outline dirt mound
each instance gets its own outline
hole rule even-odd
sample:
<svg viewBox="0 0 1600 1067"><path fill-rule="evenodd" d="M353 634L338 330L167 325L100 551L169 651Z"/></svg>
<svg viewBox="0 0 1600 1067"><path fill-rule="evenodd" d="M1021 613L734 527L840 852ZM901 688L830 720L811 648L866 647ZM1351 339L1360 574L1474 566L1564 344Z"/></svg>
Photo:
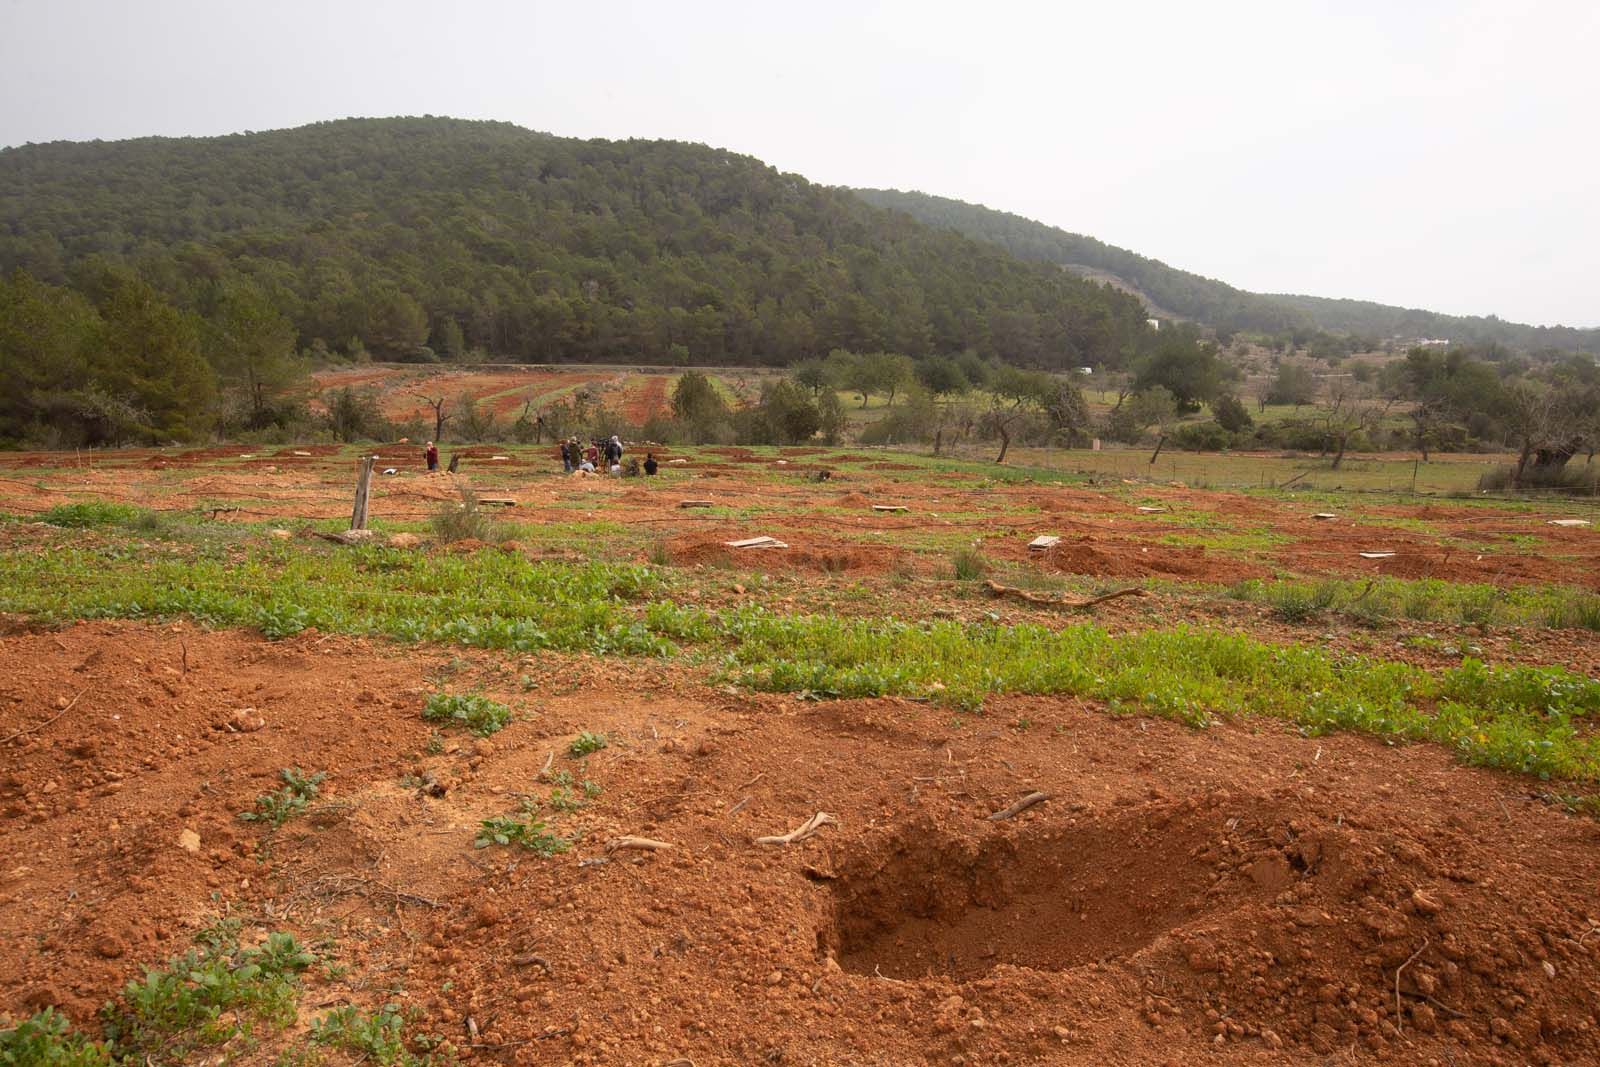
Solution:
<svg viewBox="0 0 1600 1067"><path fill-rule="evenodd" d="M872 500L864 494L852 491L843 494L834 499L837 505L848 507L868 507Z"/></svg>
<svg viewBox="0 0 1600 1067"><path fill-rule="evenodd" d="M829 541L808 535L801 540L793 533L780 532L775 535L790 546L785 549L736 549L728 547L724 542L741 538L747 534L686 535L671 539L666 544L668 560L675 566L707 565L766 572L781 571L805 571L825 573L882 574L903 563L902 554L890 546Z"/></svg>
<svg viewBox="0 0 1600 1067"><path fill-rule="evenodd" d="M1323 536L1307 538L1278 553L1277 558L1289 569L1302 573L1365 574L1410 579L1427 579L1505 585L1556 582L1600 588L1600 557L1593 551L1573 553L1561 552L1528 553L1508 551L1485 551L1453 545L1441 545L1409 538L1384 537L1367 531L1342 539ZM1362 551L1394 552L1392 556L1371 560L1360 557Z"/></svg>
<svg viewBox="0 0 1600 1067"><path fill-rule="evenodd" d="M1143 544L1131 541L1113 541L1084 536L1069 540L1065 539L1050 549L1037 555L1044 566L1057 572L1117 578L1133 578L1159 576L1187 578L1210 582L1232 582L1262 575L1265 571L1261 568L1239 560L1208 554L1204 546L1182 546L1159 543Z"/></svg>

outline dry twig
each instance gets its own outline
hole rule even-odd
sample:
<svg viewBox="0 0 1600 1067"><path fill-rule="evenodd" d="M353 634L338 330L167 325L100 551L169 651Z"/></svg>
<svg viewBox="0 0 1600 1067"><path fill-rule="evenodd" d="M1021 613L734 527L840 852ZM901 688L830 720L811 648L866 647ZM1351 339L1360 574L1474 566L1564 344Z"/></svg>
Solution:
<svg viewBox="0 0 1600 1067"><path fill-rule="evenodd" d="M671 849L677 846L670 843L634 836L624 836L609 841L605 846L605 851L609 854L617 851L628 850L657 851Z"/></svg>
<svg viewBox="0 0 1600 1067"><path fill-rule="evenodd" d="M67 714L90 689L86 687L82 690L63 708L55 715L41 723L18 731L0 740L0 744L7 744L29 734L42 730L55 722Z"/></svg>
<svg viewBox="0 0 1600 1067"><path fill-rule="evenodd" d="M1041 791L1036 791L1028 794L1009 806L993 813L987 817L989 821L1003 821L1011 818L1033 806L1052 799L1051 794Z"/></svg>
<svg viewBox="0 0 1600 1067"><path fill-rule="evenodd" d="M756 838L756 844L785 845L802 841L816 833L824 825L838 825L838 820L833 816L825 812L818 812L800 826L786 834Z"/></svg>
<svg viewBox="0 0 1600 1067"><path fill-rule="evenodd" d="M1009 596L1029 603L1050 606L1074 611L1089 610L1102 603L1115 599L1128 596L1143 596L1146 592L1140 587L1130 587L1103 594L1083 600L1074 600L1063 597L1041 595L1022 589L1003 585L992 580L986 580L986 587L993 596Z"/></svg>
<svg viewBox="0 0 1600 1067"><path fill-rule="evenodd" d="M1420 947L1397 968L1394 981L1396 1012L1395 1026L1398 1031L1403 1031L1403 1008L1401 998L1400 982L1401 974L1407 966L1416 960L1429 945L1430 939L1426 938Z"/></svg>

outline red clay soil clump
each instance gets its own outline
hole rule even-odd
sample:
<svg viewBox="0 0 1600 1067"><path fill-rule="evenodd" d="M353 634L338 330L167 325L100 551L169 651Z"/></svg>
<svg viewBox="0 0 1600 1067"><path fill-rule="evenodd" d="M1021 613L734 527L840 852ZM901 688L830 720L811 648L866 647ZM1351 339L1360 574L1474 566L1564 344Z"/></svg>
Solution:
<svg viewBox="0 0 1600 1067"><path fill-rule="evenodd" d="M1264 569L1241 561L1207 553L1205 547L1103 540L1089 535L1062 541L1037 556L1045 567L1064 573L1119 578L1136 578L1158 576L1186 578L1211 582L1232 582L1263 575Z"/></svg>
<svg viewBox="0 0 1600 1067"><path fill-rule="evenodd" d="M794 571L866 575L889 573L905 555L889 545L847 543L807 535L801 543L793 534L780 532L774 535L790 546L784 549L737 549L729 547L725 542L744 538L748 534L685 535L670 539L666 543L668 560L676 566L705 565L763 572Z"/></svg>
<svg viewBox="0 0 1600 1067"><path fill-rule="evenodd" d="M1600 588L1600 555L1590 544L1561 545L1563 552L1482 551L1454 545L1440 545L1409 538L1387 538L1364 530L1359 536L1306 538L1279 552L1276 558L1287 568L1298 573L1354 575L1366 574L1409 579L1430 578L1449 581L1510 585L1558 583ZM1373 560L1363 559L1360 551L1394 552L1392 556Z"/></svg>

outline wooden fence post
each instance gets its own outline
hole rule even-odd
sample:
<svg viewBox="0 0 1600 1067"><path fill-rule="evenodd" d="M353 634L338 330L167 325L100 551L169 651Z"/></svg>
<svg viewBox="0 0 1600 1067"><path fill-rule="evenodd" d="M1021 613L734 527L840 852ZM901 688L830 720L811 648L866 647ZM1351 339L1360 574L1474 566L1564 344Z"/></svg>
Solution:
<svg viewBox="0 0 1600 1067"><path fill-rule="evenodd" d="M375 460L374 456L362 457L351 523L351 530L366 529L370 484Z"/></svg>

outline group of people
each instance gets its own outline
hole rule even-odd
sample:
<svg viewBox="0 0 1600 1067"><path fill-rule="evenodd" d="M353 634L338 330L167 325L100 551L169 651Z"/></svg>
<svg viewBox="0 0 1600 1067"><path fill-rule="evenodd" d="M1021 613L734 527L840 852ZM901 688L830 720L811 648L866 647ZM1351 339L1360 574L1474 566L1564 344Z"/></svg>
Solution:
<svg viewBox="0 0 1600 1067"><path fill-rule="evenodd" d="M569 474L575 471L599 472L603 471L618 475L623 474L622 461L625 450L618 436L614 435L607 440L593 439L587 447L581 445L575 434L559 445L559 452L564 471ZM643 466L644 474L655 475L659 467L652 453L647 453Z"/></svg>
<svg viewBox="0 0 1600 1067"><path fill-rule="evenodd" d="M623 474L622 460L625 449L618 436L614 435L607 440L593 439L587 447L582 447L575 435L560 444L559 451L564 470L568 474L579 470L594 473L603 469L613 474ZM439 452L435 442L428 441L423 452L428 471L439 470ZM660 466L652 453L647 453L642 468L644 475L655 476ZM628 472L636 475L639 470L633 469ZM633 466L639 466L636 459ZM455 470L453 462L451 472ZM604 466L600 465L603 458Z"/></svg>

